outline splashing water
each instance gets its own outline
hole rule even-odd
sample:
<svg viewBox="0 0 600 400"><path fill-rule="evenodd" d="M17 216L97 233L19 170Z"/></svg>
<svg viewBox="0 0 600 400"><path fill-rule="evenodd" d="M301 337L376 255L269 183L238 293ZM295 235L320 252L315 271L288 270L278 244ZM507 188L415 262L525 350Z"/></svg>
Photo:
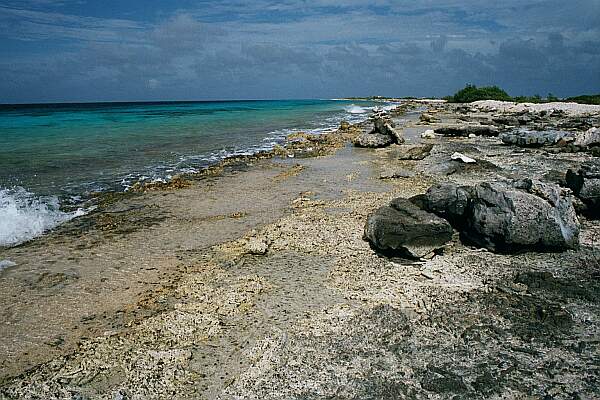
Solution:
<svg viewBox="0 0 600 400"><path fill-rule="evenodd" d="M0 247L5 246L13 246L25 242L41 235L45 232L75 217L84 214L81 210L75 212L69 213L61 211L58 198L54 196L36 197L31 193L20 187L12 189L0 189Z"/></svg>

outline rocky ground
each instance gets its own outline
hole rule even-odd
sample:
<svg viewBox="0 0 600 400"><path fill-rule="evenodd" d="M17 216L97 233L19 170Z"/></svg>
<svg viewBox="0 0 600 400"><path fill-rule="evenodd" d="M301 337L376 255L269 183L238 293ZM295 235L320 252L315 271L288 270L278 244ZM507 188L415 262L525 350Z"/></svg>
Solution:
<svg viewBox="0 0 600 400"><path fill-rule="evenodd" d="M390 115L379 115L359 130L350 127L324 138L296 137L288 148L276 150L284 159L255 161L250 168L214 180L209 191L203 179L173 188L141 188L135 204L155 204L156 219L147 224L118 220L114 214L133 218L133 212L96 215L108 232L123 229L111 239L118 244L149 242L137 256L146 266L161 257L173 264L159 263L155 286L124 298L105 315L114 326L96 321L97 329L67 346L57 343L52 357L35 356L26 368L14 366L24 357L12 343L2 343L17 356L2 365L9 370L0 381L0 398L133 399L326 399L499 398L590 399L600 397L600 224L595 218L598 200L595 131L600 111L583 107L529 108L492 103L455 105L436 102L415 104ZM525 179L538 183L525 189L503 186L492 200L469 188L464 201L469 212L449 212L448 201L438 217L431 198L418 197L440 183L475 189L484 182L513 182ZM416 232L410 238L384 229L364 232L367 220L397 198L386 215L402 210L403 232ZM540 205L534 230L516 207L509 211L493 201L511 196ZM115 246L102 240L104 231L69 237L76 244L86 238L94 253L96 246ZM534 138L552 130L563 132L547 139L505 140L511 133ZM50 302L75 287L67 282L47 293ZM490 239L476 243L465 239L475 230ZM123 250L120 258L134 271L137 261ZM14 285L20 282L16 267L4 272ZM17 310L4 311L18 331ZM51 248L67 233L44 239ZM522 234L522 227L537 231L538 240ZM431 218L435 238L421 227ZM485 214L472 212L481 205L498 212ZM2 255L24 263L15 250ZM215 198L197 205L201 192ZM370 149L343 147L348 140ZM496 231L492 229L499 215L506 217ZM125 308L136 310L116 321ZM577 245L572 245L572 230L577 231ZM557 197L544 195L548 186ZM128 203L121 199L110 210ZM203 210L219 210L208 217ZM476 219L486 214L486 224ZM36 339L19 332L34 344ZM160 245L160 254L151 254Z"/></svg>

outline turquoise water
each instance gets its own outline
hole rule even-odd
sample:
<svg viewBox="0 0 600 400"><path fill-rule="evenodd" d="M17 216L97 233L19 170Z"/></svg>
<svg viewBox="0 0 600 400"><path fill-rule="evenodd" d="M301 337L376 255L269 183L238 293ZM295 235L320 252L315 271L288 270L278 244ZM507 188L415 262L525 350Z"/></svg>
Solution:
<svg viewBox="0 0 600 400"><path fill-rule="evenodd" d="M15 242L10 240L32 214L38 216L35 225L25 237L34 236L73 216L60 210L67 203L76 204L86 197L87 193L106 190L125 190L136 181L166 179L178 173L197 171L230 155L251 153L270 148L284 139L287 134L297 130L320 132L338 126L341 120L356 122L364 118L374 103L326 100L291 100L287 101L232 101L210 102L131 103L22 105L0 105L0 246Z"/></svg>

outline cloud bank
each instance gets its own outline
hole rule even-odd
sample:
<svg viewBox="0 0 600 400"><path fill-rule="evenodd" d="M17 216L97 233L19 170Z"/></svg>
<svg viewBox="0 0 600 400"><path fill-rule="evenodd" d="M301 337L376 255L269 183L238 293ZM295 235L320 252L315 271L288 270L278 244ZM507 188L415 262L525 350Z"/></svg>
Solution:
<svg viewBox="0 0 600 400"><path fill-rule="evenodd" d="M558 1L548 0L490 2L470 0L361 1L357 0L213 1L173 1L168 8L157 8L154 2L133 1L125 8L107 1L105 10L90 7L88 3L79 1L28 0L16 2L8 1L0 8L0 102L271 98L321 98L378 94L393 96L437 96L449 94L467 83L500 85L514 95L551 93L561 96L600 91L600 2L593 0Z"/></svg>

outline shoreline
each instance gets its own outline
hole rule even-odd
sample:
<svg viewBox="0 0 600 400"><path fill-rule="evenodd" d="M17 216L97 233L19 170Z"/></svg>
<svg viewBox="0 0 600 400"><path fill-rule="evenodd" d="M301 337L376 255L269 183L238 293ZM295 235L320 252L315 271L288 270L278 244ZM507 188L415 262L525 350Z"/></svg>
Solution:
<svg viewBox="0 0 600 400"><path fill-rule="evenodd" d="M429 104L441 124L419 122L417 113L395 117L409 144L424 142L434 144L430 154L422 160L400 160L397 145L375 150L350 147L344 135L322 142L305 139L302 150L312 147L315 157L247 160L240 165L230 165L175 189L168 187L147 188L141 194L108 199L99 220L77 223L16 249L1 250L29 261L7 273L0 285L11 286L2 305L3 321L11 321L12 344L4 337L0 349L29 341L1 365L0 398L15 398L28 392L55 399L75 391L85 398L131 398L291 398L312 393L350 399L357 395L374 398L435 395L444 398L460 392L478 396L566 394L564 387L590 395L597 375L591 367L597 344L600 314L593 268L580 268L582 260L592 260L599 248L593 239L600 231L597 221L582 219L581 249L557 253L498 254L462 244L456 234L442 253L421 261L378 256L362 238L366 216L392 199L423 194L433 183L448 181L465 184L521 175L539 178L553 170L576 166L590 157L585 153L549 153L541 149L514 149L487 137L420 139L421 132L458 119L453 107ZM455 151L478 159L474 167L448 161ZM535 307L542 307L547 317L538 319ZM54 317L45 332L35 330ZM568 359L568 367L555 363ZM546 370L534 368L541 361Z"/></svg>

